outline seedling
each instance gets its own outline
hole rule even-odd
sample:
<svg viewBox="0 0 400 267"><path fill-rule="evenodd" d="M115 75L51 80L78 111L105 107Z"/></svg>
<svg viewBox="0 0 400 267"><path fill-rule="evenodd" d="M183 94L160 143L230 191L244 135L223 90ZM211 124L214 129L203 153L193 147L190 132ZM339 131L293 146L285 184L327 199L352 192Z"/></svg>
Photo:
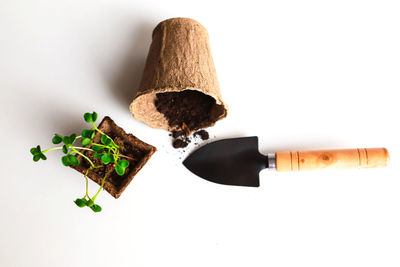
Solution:
<svg viewBox="0 0 400 267"><path fill-rule="evenodd" d="M63 136L56 133L52 139L52 143L60 146L55 147L44 150L41 149L40 145L33 147L30 151L33 156L33 161L46 160L45 153L55 150L61 150L65 154L61 159L62 164L67 167L80 164L77 154L79 155L90 164L84 176L86 181L86 194L81 198L76 199L74 202L78 207L88 207L95 212L99 212L102 210L101 206L95 203L97 197L103 188L105 181L108 178L106 173L102 179L101 186L93 197L90 197L88 191L88 172L94 169L104 167L107 165L111 164L118 175L123 176L127 167L129 166L129 162L124 158L133 159L120 153L121 147L116 144L110 137L99 129L95 124L98 116L96 112L84 114L84 120L91 125L91 129L84 129L80 135L72 134L68 136ZM83 150L92 151L94 159L100 159L101 164L97 165L87 156L82 153ZM101 135L100 142L96 142L95 139L96 132ZM81 145L75 145L79 139Z"/></svg>

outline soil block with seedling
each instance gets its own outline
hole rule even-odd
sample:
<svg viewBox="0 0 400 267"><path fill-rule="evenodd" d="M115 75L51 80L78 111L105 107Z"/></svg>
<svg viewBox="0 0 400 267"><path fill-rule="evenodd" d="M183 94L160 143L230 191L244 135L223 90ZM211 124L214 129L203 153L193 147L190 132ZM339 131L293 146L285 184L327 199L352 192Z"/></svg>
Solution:
<svg viewBox="0 0 400 267"><path fill-rule="evenodd" d="M209 127L227 115L227 107L221 96L215 68L211 54L207 30L195 20L186 18L173 18L164 21L157 25L153 32L152 40L143 75L138 92L130 106L130 111L137 120L142 121L152 127L172 131L182 131L186 135L200 129Z"/></svg>
<svg viewBox="0 0 400 267"><path fill-rule="evenodd" d="M60 144L60 146L41 151L40 145L31 149L34 161L47 160L44 154L50 151L59 149L65 154L61 159L63 166L71 167L80 172L84 175L86 183L86 192L84 196L75 200L75 204L80 207L90 207L93 211L97 212L101 211L101 207L94 202L103 188L110 193L113 197L118 198L129 184L134 177L150 158L156 150L156 148L140 140L131 134L127 134L123 129L116 125L112 119L106 116L97 127L95 124L97 117L97 113L84 113L84 119L92 127L83 130L81 135L72 134L69 136L55 135L51 141L55 144ZM88 187L88 177L101 186L98 190L92 197L89 196Z"/></svg>

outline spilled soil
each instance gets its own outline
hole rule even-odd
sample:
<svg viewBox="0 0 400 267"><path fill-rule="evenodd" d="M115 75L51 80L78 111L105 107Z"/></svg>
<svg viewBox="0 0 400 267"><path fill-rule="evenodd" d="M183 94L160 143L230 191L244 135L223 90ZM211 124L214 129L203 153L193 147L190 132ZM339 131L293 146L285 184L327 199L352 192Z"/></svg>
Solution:
<svg viewBox="0 0 400 267"><path fill-rule="evenodd" d="M176 129L172 134L173 140L172 144L174 148L185 148L190 142L189 136L190 137L192 133L203 140L207 140L209 137L207 131L203 130L197 131L197 130L208 127L215 123L223 110L222 106L216 104L215 98L194 90L185 90L180 92L174 92L158 93L154 103L157 110L164 115L167 120L170 127Z"/></svg>

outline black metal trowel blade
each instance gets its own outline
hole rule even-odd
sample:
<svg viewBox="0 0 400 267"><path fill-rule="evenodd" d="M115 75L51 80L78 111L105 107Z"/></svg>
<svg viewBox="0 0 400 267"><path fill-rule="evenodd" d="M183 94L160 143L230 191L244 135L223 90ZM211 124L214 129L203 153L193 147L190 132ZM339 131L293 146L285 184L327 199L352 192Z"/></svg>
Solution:
<svg viewBox="0 0 400 267"><path fill-rule="evenodd" d="M259 153L258 146L258 137L249 137L226 139L217 141L207 144L195 151L186 158L183 163L191 172L209 181L222 184L231 185L248 186L259 187L259 172L263 169L267 167L267 157Z"/></svg>

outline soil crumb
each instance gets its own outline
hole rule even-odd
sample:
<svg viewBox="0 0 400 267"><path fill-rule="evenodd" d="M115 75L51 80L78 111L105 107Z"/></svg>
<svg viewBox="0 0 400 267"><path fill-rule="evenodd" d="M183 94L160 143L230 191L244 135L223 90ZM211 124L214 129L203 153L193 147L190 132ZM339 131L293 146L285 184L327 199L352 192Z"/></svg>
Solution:
<svg viewBox="0 0 400 267"><path fill-rule="evenodd" d="M199 139L204 141L209 139L209 133L205 130L204 129L196 132L190 135L187 135L187 132L182 130L174 131L172 133L173 140L172 144L174 148L182 148L187 147L193 138L195 139L195 145L198 145L199 143L198 141Z"/></svg>
<svg viewBox="0 0 400 267"><path fill-rule="evenodd" d="M203 140L208 140L209 138L209 133L205 130L201 130L199 131L194 133L195 138L197 136L201 138Z"/></svg>
<svg viewBox="0 0 400 267"><path fill-rule="evenodd" d="M176 148L182 148L186 147L189 143L184 140L180 139L175 139L173 142L173 147Z"/></svg>

